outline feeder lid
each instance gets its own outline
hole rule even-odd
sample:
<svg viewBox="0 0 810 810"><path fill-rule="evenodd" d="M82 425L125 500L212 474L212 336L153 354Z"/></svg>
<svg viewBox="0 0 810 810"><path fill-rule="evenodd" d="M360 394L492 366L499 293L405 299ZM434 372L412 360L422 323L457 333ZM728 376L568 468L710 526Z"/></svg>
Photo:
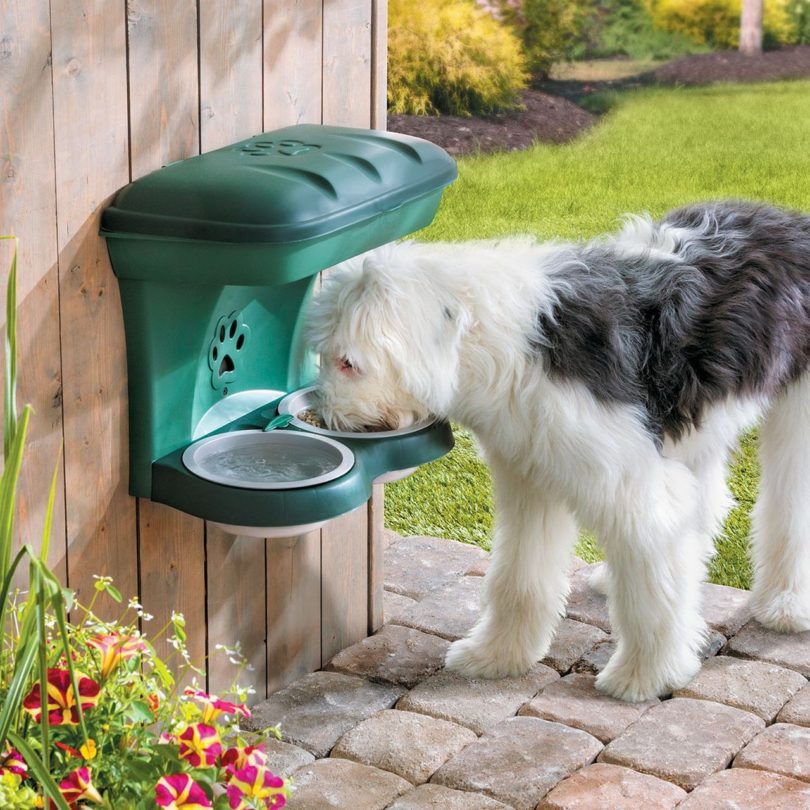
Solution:
<svg viewBox="0 0 810 810"><path fill-rule="evenodd" d="M170 164L125 186L102 216L102 233L106 236L145 236L220 242L289 244L322 237L364 222L441 189L456 179L456 164L440 147L418 138L369 130L315 125L297 125L269 132L209 153Z"/></svg>

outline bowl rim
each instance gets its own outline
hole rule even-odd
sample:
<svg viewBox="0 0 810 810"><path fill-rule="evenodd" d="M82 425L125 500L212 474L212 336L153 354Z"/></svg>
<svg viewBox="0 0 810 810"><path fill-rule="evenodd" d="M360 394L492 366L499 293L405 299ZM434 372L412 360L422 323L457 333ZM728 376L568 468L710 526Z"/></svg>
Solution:
<svg viewBox="0 0 810 810"><path fill-rule="evenodd" d="M297 431L278 430L269 432L254 429L225 432L208 436L190 444L182 453L182 463L190 473L202 479L233 488L260 490L287 490L309 488L340 478L354 467L355 457L351 449L341 443L330 438ZM332 447L338 451L341 460L333 469L314 477L292 481L272 482L250 481L242 481L213 473L205 469L197 457L201 450L211 449L211 445L235 443L236 447L276 443L293 444L308 441L316 441ZM245 442L246 437L251 437L253 441Z"/></svg>

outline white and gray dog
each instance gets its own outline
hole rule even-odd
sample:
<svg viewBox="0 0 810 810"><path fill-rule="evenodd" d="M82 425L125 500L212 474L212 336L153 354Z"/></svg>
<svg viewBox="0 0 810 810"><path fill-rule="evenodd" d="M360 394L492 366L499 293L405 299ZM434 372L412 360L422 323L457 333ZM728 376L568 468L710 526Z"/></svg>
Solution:
<svg viewBox="0 0 810 810"><path fill-rule="evenodd" d="M755 578L752 600L757 620L783 633L810 628L810 216L744 202L722 202L687 206L658 221L632 216L619 233L585 244L539 243L529 238L450 244L404 243L388 246L346 263L327 279L310 312L309 335L320 356L323 415L331 425L351 430L376 422L393 428L430 415L460 422L474 431L494 476L496 525L491 567L486 575L482 616L468 636L450 646L446 666L466 676L492 678L523 673L545 655L566 603L571 550L580 525L596 533L607 557L604 582L618 647L596 682L605 693L637 702L685 685L697 672L706 629L701 614L700 585L716 534L732 503L725 481L727 457L739 433L760 420L761 481L751 541Z"/></svg>

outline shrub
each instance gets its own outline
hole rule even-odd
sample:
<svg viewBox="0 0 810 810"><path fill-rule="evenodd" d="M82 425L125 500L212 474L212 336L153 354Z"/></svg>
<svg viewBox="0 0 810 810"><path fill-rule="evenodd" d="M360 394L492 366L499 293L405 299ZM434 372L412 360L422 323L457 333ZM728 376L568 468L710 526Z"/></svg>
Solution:
<svg viewBox="0 0 810 810"><path fill-rule="evenodd" d="M665 30L681 33L695 42L717 48L737 48L739 41L741 0L647 0L655 24ZM780 43L788 44L795 42L795 28L787 9L788 0L764 0L763 43L768 48Z"/></svg>
<svg viewBox="0 0 810 810"><path fill-rule="evenodd" d="M535 76L542 77L547 75L553 63L565 55L581 38L587 21L592 15L593 3L586 0L494 0L498 15L513 27L521 38L528 62L529 71Z"/></svg>
<svg viewBox="0 0 810 810"><path fill-rule="evenodd" d="M408 0L389 0L389 61L388 92L389 112L396 114L428 114L447 113L465 116L518 107L520 91L526 87L525 61L517 38L508 28L474 5L473 0L422 0L415 4Z"/></svg>
<svg viewBox="0 0 810 810"><path fill-rule="evenodd" d="M624 56L639 60L664 60L706 50L706 46L697 44L682 34L657 28L643 0L597 0L584 24L581 38L567 51L566 56L573 59L604 58Z"/></svg>
<svg viewBox="0 0 810 810"><path fill-rule="evenodd" d="M810 44L810 0L788 0L786 8L787 15L793 30L793 39L798 44Z"/></svg>

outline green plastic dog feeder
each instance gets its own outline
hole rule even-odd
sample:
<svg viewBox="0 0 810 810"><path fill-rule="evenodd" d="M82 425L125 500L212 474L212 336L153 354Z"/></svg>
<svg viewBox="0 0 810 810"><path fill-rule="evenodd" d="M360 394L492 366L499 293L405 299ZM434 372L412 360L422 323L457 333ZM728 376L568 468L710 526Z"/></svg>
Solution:
<svg viewBox="0 0 810 810"><path fill-rule="evenodd" d="M130 410L130 491L222 525L234 533L267 537L297 534L354 509L370 498L372 483L402 474L449 451L454 440L445 423L422 424L390 435L327 435L294 419L288 426L265 433L282 399L313 383L318 367L302 341L302 317L317 274L336 263L422 228L433 219L444 187L456 179L456 165L441 148L420 139L361 129L300 125L269 132L210 153L171 164L124 187L102 217L102 230L120 286L126 335Z"/></svg>

